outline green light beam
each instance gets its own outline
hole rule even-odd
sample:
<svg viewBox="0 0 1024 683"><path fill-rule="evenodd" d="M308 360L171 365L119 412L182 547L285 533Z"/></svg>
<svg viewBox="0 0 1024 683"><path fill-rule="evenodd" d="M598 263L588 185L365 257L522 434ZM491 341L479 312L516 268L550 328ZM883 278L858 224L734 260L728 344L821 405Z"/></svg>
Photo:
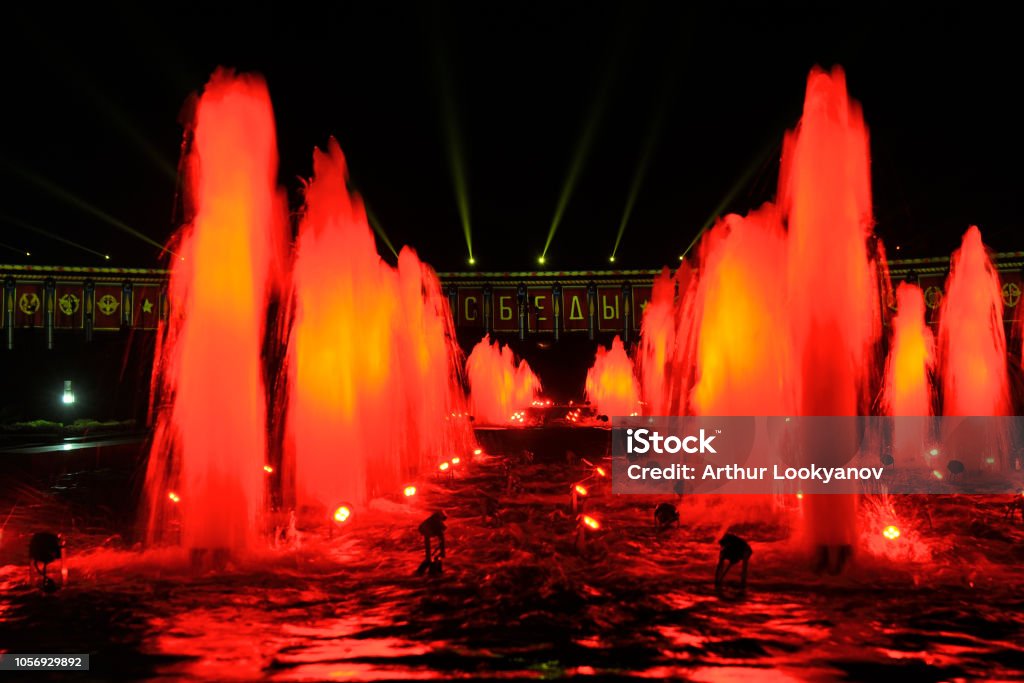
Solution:
<svg viewBox="0 0 1024 683"><path fill-rule="evenodd" d="M624 8L619 18L620 31L613 46L603 79L581 134L576 145L566 179L563 185L541 254L537 263L544 264L554 236L561 222L584 165L592 147L594 138L604 115L613 83L618 75L620 58L628 47L630 35L634 30L634 16L631 9Z"/></svg>
<svg viewBox="0 0 1024 683"><path fill-rule="evenodd" d="M0 241L0 247L4 248L11 251L23 256L31 256L31 252L26 249L19 248Z"/></svg>
<svg viewBox="0 0 1024 683"><path fill-rule="evenodd" d="M735 199L759 170L763 168L764 164L771 155L778 150L781 144L781 137L776 137L768 144L763 147L758 154L746 168L742 174L707 218L701 228L680 256L680 260L684 259L706 231L717 221L721 214Z"/></svg>
<svg viewBox="0 0 1024 683"><path fill-rule="evenodd" d="M606 79L585 124L583 131L574 150L573 158L565 181L563 185L555 211L540 258L539 263L543 264L555 234L559 226L590 150L607 102L610 86L608 79Z"/></svg>
<svg viewBox="0 0 1024 683"><path fill-rule="evenodd" d="M165 250L165 245L159 243L148 236L82 199L67 190L44 178L30 171L7 164L8 168L34 185L71 206L75 207L113 227L161 250Z"/></svg>
<svg viewBox="0 0 1024 683"><path fill-rule="evenodd" d="M646 176L647 170L657 141L660 137L667 111L667 105L663 104L660 108L647 134L638 163L635 169L625 207L619 225L610 260L614 263L618 248L631 215L641 186Z"/></svg>
<svg viewBox="0 0 1024 683"><path fill-rule="evenodd" d="M440 113L446 154L461 225L467 247L469 261L472 265L475 261L472 243L470 206L465 156L465 150L458 113L455 102L453 81L451 76L452 70L439 35L441 18L435 15L433 19L434 23L432 46L434 71L438 86Z"/></svg>
<svg viewBox="0 0 1024 683"><path fill-rule="evenodd" d="M364 199L364 206L369 224L376 234L397 259L398 254L382 227L376 216Z"/></svg>
<svg viewBox="0 0 1024 683"><path fill-rule="evenodd" d="M30 231L37 233L54 240L71 246L108 260L110 256L85 246L39 227L35 226L15 217L6 215L0 215L0 220L4 221Z"/></svg>

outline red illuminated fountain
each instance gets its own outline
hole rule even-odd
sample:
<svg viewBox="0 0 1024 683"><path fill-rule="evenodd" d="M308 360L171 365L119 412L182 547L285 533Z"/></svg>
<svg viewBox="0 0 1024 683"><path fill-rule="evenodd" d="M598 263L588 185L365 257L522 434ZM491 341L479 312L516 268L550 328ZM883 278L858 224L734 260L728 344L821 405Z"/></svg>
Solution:
<svg viewBox="0 0 1024 683"><path fill-rule="evenodd" d="M284 501L329 517L341 502L360 504L372 496L399 491L425 465L433 469L439 459L473 449L462 391L461 361L447 304L435 274L406 248L394 269L379 258L361 201L348 192L346 164L336 143L314 154L314 178L307 186L289 288L282 283L286 258L284 197L276 186L277 158L273 113L263 80L217 71L198 100L186 158L188 219L171 246L170 320L164 327L154 376L156 429L147 472L147 515L150 542L176 542L198 554L231 555L252 546L267 527L266 491L275 460L283 461L280 485ZM270 298L275 294L288 303L280 344L288 349L285 376L270 399L263 379L268 369L264 351ZM288 415L284 444L269 442L266 415Z"/></svg>
<svg viewBox="0 0 1024 683"><path fill-rule="evenodd" d="M882 413L901 418L893 423L896 432L893 436L894 461L902 465L931 465L927 459L930 450L929 441L928 419L933 413L934 391L932 377L936 367L935 343L932 331L926 323L924 295L919 286L902 282L895 292L897 312L891 319L891 336L882 401Z"/></svg>
<svg viewBox="0 0 1024 683"><path fill-rule="evenodd" d="M399 489L425 465L435 466L440 455L467 451L470 441L461 386L461 361L450 316L436 276L408 247L400 253L397 270L381 260L360 199L349 194L347 168L337 143L331 139L327 152L314 152L314 177L305 190L306 206L300 223L293 270L294 318L290 333L289 360L289 389L286 472L293 472L298 503L303 506L326 507L343 500L362 503L372 496Z"/></svg>
<svg viewBox="0 0 1024 683"><path fill-rule="evenodd" d="M707 415L855 415L868 409L875 349L881 333L879 297L882 263L872 229L867 133L859 107L848 99L843 71L836 69L829 73L815 69L809 77L803 114L799 126L785 137L776 206L769 204L745 217L728 215L703 237L693 269L677 275L679 295L669 315L667 275L659 282L652 313L658 317L646 326L641 356L645 365L664 362L664 377L644 367L644 400L658 410ZM856 539L856 499L852 496L805 497L806 540L835 564ZM826 296L821 287L825 277L832 284ZM672 341L650 336L655 329ZM805 452L822 451L807 443ZM854 436L833 434L835 440ZM666 322L675 319L674 332Z"/></svg>
<svg viewBox="0 0 1024 683"><path fill-rule="evenodd" d="M154 406L156 426L147 475L150 541L173 540L166 535L177 525L181 544L189 549L228 552L247 547L254 541L264 510L264 467L268 453L266 422L267 409L261 355L269 296L278 283L285 225L285 202L276 185L277 159L274 120L267 89L261 78L216 71L197 103L185 140L191 142L183 162L187 181L187 220L171 244L169 297L172 303L170 319L164 326L154 370Z"/></svg>
<svg viewBox="0 0 1024 683"><path fill-rule="evenodd" d="M942 306L939 330L939 359L942 375L942 403L944 415L961 417L1004 416L1011 413L1001 287L998 274L982 242L979 229L972 226L964 235L961 246L953 255ZM1000 468L1008 464L1006 452L1007 434L977 420L965 420L959 425L948 424L943 440L946 448L942 454L943 461L956 460L971 470Z"/></svg>
<svg viewBox="0 0 1024 683"><path fill-rule="evenodd" d="M971 227L964 235L961 247L954 253L942 306L939 331L939 344L943 381L943 414L953 416L1007 415L1010 411L1006 358L1006 344L1002 313L1003 307L999 277L982 242L981 234L977 227Z"/></svg>
<svg viewBox="0 0 1024 683"><path fill-rule="evenodd" d="M598 412L610 416L628 416L640 414L640 386L636 376L633 363L627 354L620 338L616 336L608 350L602 346L598 347L595 360L587 375L585 388L587 398Z"/></svg>
<svg viewBox="0 0 1024 683"><path fill-rule="evenodd" d="M541 384L524 359L517 362L511 348L485 336L473 349L466 361L466 373L469 381L471 411L479 424L497 425L510 424L513 420L513 415L529 407L539 397L542 390Z"/></svg>

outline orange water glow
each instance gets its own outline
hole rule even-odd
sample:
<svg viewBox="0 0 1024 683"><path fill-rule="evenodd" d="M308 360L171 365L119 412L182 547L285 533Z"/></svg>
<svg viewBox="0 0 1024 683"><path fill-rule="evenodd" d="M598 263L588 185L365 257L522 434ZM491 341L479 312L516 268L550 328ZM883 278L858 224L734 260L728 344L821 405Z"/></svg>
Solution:
<svg viewBox="0 0 1024 683"><path fill-rule="evenodd" d="M154 437L147 470L145 515L151 543L172 542L193 549L245 550L268 529L266 491L278 486L282 501L298 509L328 512L339 498L358 506L373 496L393 494L421 470L435 466L437 452L465 452L475 446L462 387L462 362L448 305L436 275L406 247L393 268L380 260L361 200L349 191L345 160L335 140L313 154L313 178L308 182L289 263L287 201L277 186L277 148L274 119L267 88L261 78L218 70L193 104L184 144L184 222L170 244L169 320L162 327L153 375ZM169 489L189 501L178 509L167 504ZM281 477L268 478L279 462Z"/></svg>
<svg viewBox="0 0 1024 683"><path fill-rule="evenodd" d="M615 336L609 348L598 346L594 363L588 372L585 386L587 398L599 413L609 416L628 416L637 414L640 409L640 384L636 376L633 363L627 354L620 338Z"/></svg>
<svg viewBox="0 0 1024 683"><path fill-rule="evenodd" d="M281 283L286 201L276 185L277 159L274 119L268 92L261 78L217 70L196 103L186 136L186 154L182 161L186 187L185 223L171 242L169 297L170 318L162 327L154 370L153 414L156 427L147 470L147 492L164 491L171 487L189 502L174 513L180 524L180 541L186 548L241 550L253 543L264 513L264 478L260 472L268 456L266 421L267 405L261 354L269 298ZM167 541L168 511L152 494L146 509L150 542Z"/></svg>
<svg viewBox="0 0 1024 683"><path fill-rule="evenodd" d="M510 346L501 345L497 340L492 341L488 335L475 345L466 361L466 374L469 380L471 409L477 423L497 425L523 421L524 415L520 411L528 407L539 398L542 388L540 382L524 359L517 362Z"/></svg>
<svg viewBox="0 0 1024 683"><path fill-rule="evenodd" d="M816 68L809 74L801 123L784 138L776 204L769 203L745 216L727 215L702 237L694 261L685 263L676 274L674 288L666 273L658 279L642 325L646 338L640 350L643 397L648 414L750 415L855 415L870 409L881 330L880 284L888 281L882 249L873 233L867 132L859 106L848 97L844 72L837 68L829 72ZM804 496L803 536L814 548L853 546L857 540L855 496ZM804 444L804 453L844 452L814 444ZM827 297L822 296L822 279L827 276L830 285ZM832 439L851 439L854 434L831 434Z"/></svg>

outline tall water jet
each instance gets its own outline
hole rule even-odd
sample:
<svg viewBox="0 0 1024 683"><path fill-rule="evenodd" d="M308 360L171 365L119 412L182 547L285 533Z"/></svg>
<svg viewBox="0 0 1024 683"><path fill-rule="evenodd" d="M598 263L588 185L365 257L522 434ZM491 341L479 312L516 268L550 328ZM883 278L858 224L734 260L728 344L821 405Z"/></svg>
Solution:
<svg viewBox="0 0 1024 683"><path fill-rule="evenodd" d="M779 182L779 203L788 230L787 283L795 369L797 410L801 415L854 416L867 408L881 325L879 288L881 251L873 235L868 136L859 105L848 98L844 73L837 67L829 74L815 67L808 79L802 118L797 128L785 136ZM819 561L838 571L856 539L857 502L854 495L809 496L806 501L807 539L819 553ZM821 465L844 465L857 439L851 422L849 433L830 435L830 443L804 443L804 453ZM821 280L826 272L831 283L827 299L822 297Z"/></svg>
<svg viewBox="0 0 1024 683"><path fill-rule="evenodd" d="M896 288L896 313L891 320L891 337L886 365L882 404L882 414L901 417L894 424L893 444L895 461L901 464L929 464L922 460L926 451L929 422L927 418L933 414L933 387L932 378L936 364L934 336L926 321L924 295L919 286L904 282Z"/></svg>
<svg viewBox="0 0 1024 683"><path fill-rule="evenodd" d="M294 318L289 340L287 434L287 470L293 474L296 499L301 507L330 510L341 502L362 503L372 496L400 490L423 466L467 449L471 440L461 388L460 365L450 312L436 276L407 248L401 252L396 270L380 259L361 199L349 193L347 168L340 148L332 138L326 152L314 151L314 176L305 189L305 208L300 222L293 269Z"/></svg>
<svg viewBox="0 0 1024 683"><path fill-rule="evenodd" d="M671 276L668 269L664 268L654 281L651 297L643 313L637 363L643 400L643 414L648 415L667 415L672 375L670 363L675 350L675 297L676 281Z"/></svg>
<svg viewBox="0 0 1024 683"><path fill-rule="evenodd" d="M940 316L939 342L943 395L943 414L950 416L999 416L1009 414L1010 407L1006 360L1006 341L1003 323L1003 308L999 276L982 242L980 230L972 225L963 236L961 247L953 254Z"/></svg>
<svg viewBox="0 0 1024 683"><path fill-rule="evenodd" d="M939 334L940 369L942 377L942 409L945 416L973 417L1010 415L1011 409L1007 370L1005 331L1003 325L1003 306L999 276L982 241L980 230L972 225L964 235L960 247L953 255L940 315ZM958 425L947 420L943 443L943 459L957 459L972 469L1007 464L1006 444L1009 438L987 422L967 420Z"/></svg>
<svg viewBox="0 0 1024 683"><path fill-rule="evenodd" d="M786 247L784 230L777 209L769 204L747 216L728 215L702 239L699 256L699 283L693 293L694 307L691 319L695 325L688 336L695 340L693 364L696 369L691 399L693 413L701 415L788 415L794 410L793 364L787 336L780 333L779 325L787 316L785 289L778 284L785 282Z"/></svg>
<svg viewBox="0 0 1024 683"><path fill-rule="evenodd" d="M633 363L626 352L621 340L616 334L609 349L598 345L594 364L588 371L585 386L586 396L598 412L610 416L628 416L640 414L640 385L636 375Z"/></svg>
<svg viewBox="0 0 1024 683"><path fill-rule="evenodd" d="M904 282L896 288L896 301L897 311L891 321L891 341L886 365L882 412L887 415L898 416L932 416L933 389L931 377L936 365L934 336L926 321L924 296L919 286Z"/></svg>
<svg viewBox="0 0 1024 683"><path fill-rule="evenodd" d="M825 72L816 68L809 75L803 114L798 127L785 136L776 205L768 204L745 217L728 216L703 236L692 271L679 269L679 293L674 308L675 332L666 335L664 304L652 313L659 317L644 329L667 338L644 341L642 359L659 358L661 343L671 343L664 379L650 382L644 374L644 401L679 414L853 416L869 410L872 387L877 385L872 374L881 331L880 284L887 280L881 246L873 235L867 133L859 107L848 99L843 71ZM807 524L803 535L833 569L838 569L856 539L856 497L832 495L804 499ZM830 433L830 443L803 443L800 452L814 455L816 465L844 465L857 438L851 422L849 434ZM824 296L821 283L827 277L832 285Z"/></svg>
<svg viewBox="0 0 1024 683"><path fill-rule="evenodd" d="M148 464L146 492L150 542L168 540L171 523L180 523L180 544L194 551L238 552L251 544L259 532L264 498L264 466L267 458L266 401L261 354L268 303L282 252L285 202L276 185L277 157L273 112L266 86L260 78L215 71L196 104L186 137L186 221L170 245L169 321L163 325L154 371L154 439Z"/></svg>
<svg viewBox="0 0 1024 683"><path fill-rule="evenodd" d="M466 361L466 372L470 388L470 407L477 423L497 425L510 423L513 413L527 407L540 396L542 389L541 383L524 359L517 362L511 348L493 340L487 335L474 347Z"/></svg>

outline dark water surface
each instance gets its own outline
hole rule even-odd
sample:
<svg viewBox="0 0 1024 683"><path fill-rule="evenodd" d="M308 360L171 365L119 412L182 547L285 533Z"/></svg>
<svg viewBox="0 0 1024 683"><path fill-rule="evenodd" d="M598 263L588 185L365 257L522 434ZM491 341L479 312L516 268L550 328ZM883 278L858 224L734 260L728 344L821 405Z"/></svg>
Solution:
<svg viewBox="0 0 1024 683"><path fill-rule="evenodd" d="M582 554L574 546L576 523L565 493L580 471L561 464L521 465L524 494L503 496L500 464L491 459L470 465L452 485L423 484L413 500L379 500L331 538L323 527L305 530L297 547L288 545L235 561L225 572L194 575L180 551L132 551L129 530L117 528L117 500L89 520L72 493L85 475L66 477L56 491L7 485L5 497L19 501L0 538L0 650L12 653L92 653L91 674L31 674L26 680L164 678L168 680L398 680L428 678L678 678L721 681L1018 679L1024 677L1024 525L1004 520L1006 497L909 497L865 502L863 524L872 542L843 577L817 577L789 539L800 529L799 501L789 501L787 511L711 496L681 502L682 527L658 534L652 527L653 498L613 496L600 482L588 481L593 496L588 509L603 525ZM75 531L69 534L68 581L63 590L47 596L30 584L24 556L26 537L44 521L66 530L71 517ZM742 534L754 548L747 594L731 589L719 597L711 585L719 536L728 526ZM448 557L441 577L413 576L423 552L416 525L437 506L448 511ZM482 491L502 499L502 524L485 523L480 514ZM127 481L93 471L82 488L119 490ZM897 541L875 541L881 521L899 521L904 534Z"/></svg>

